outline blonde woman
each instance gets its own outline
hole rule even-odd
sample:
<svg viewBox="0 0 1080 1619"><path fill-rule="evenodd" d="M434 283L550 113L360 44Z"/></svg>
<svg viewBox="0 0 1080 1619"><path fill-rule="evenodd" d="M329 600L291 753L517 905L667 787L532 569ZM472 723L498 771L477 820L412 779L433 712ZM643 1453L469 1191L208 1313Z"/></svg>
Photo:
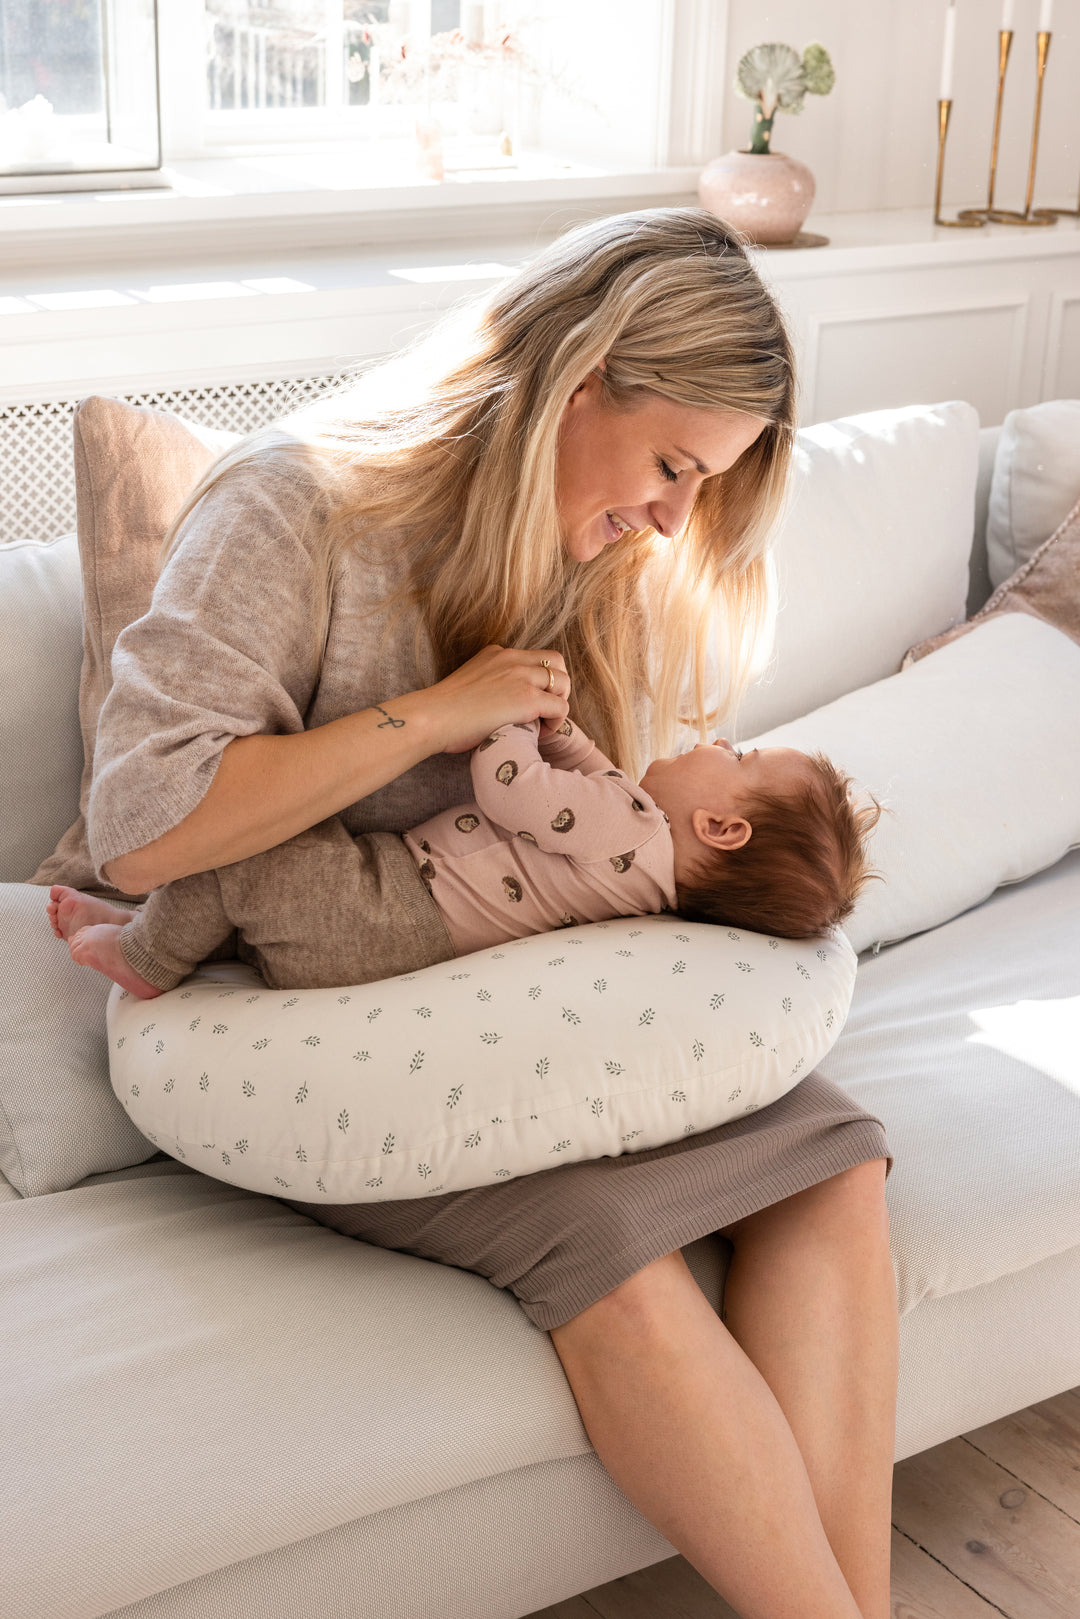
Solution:
<svg viewBox="0 0 1080 1619"><path fill-rule="evenodd" d="M500 722L573 718L635 780L647 759L678 747L681 719L703 740L735 708L768 607L765 552L785 486L793 435L795 378L785 326L733 233L698 209L658 209L591 222L562 236L480 304L350 390L246 440L214 465L172 526L150 612L119 635L97 738L88 849L102 882L127 895L258 855L336 816L344 829L329 882L345 882L356 835L405 829L470 796L468 753ZM531 1322L550 1334L596 1452L621 1491L746 1619L887 1619L898 1317L883 1185L893 1164L883 1125L838 1087L813 1073L767 1110L656 1149L566 1166L465 1192L344 1207L282 1202L355 1238L475 1271L516 1295ZM412 938L445 960L441 919L401 845L378 874ZM720 1318L696 1284L680 1249L714 1231L734 1245ZM726 649L717 683L709 671L709 632L719 621Z"/></svg>

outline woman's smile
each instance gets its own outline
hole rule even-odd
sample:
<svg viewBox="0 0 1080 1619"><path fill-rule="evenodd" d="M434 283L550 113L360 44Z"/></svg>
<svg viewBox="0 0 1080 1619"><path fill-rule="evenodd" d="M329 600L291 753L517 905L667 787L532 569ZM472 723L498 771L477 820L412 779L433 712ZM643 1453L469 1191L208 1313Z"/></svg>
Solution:
<svg viewBox="0 0 1080 1619"><path fill-rule="evenodd" d="M705 475L727 471L754 442L766 424L764 419L743 413L682 407L660 396L644 393L632 410L604 405L599 371L594 371L574 393L564 413L557 460L556 494L566 549L575 561L588 561L629 532L650 529L667 538L679 533L687 521ZM616 500L599 508L599 500L614 492Z"/></svg>
<svg viewBox="0 0 1080 1619"><path fill-rule="evenodd" d="M632 524L628 523L617 514L609 510L605 512L603 518L608 533L608 537L605 543L611 543L621 538L622 534L632 528Z"/></svg>

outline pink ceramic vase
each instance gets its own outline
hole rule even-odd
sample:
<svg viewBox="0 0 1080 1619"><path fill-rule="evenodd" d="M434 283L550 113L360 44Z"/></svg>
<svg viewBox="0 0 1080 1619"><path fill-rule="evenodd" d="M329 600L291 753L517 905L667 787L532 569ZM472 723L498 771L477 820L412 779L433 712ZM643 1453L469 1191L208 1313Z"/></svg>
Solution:
<svg viewBox="0 0 1080 1619"><path fill-rule="evenodd" d="M812 205L816 188L813 175L805 165L781 152L756 153L734 150L711 161L699 176L698 193L702 205L733 227L749 236L754 243L767 246L788 244L796 237Z"/></svg>

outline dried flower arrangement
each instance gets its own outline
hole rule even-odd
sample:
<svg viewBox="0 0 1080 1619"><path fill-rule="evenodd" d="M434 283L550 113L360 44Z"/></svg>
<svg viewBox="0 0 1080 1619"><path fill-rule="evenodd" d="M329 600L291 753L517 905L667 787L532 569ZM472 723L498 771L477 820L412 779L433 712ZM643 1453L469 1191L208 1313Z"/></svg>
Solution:
<svg viewBox="0 0 1080 1619"><path fill-rule="evenodd" d="M378 55L380 101L410 104L457 99L462 69L514 70L517 84L532 84L556 89L579 103L584 102L576 86L569 81L566 73L549 70L527 50L517 32L502 30L494 40L478 42L469 39L461 28L434 34L418 44L402 39L399 29L392 24L367 19L359 31L359 38ZM347 67L349 78L359 80L368 72L368 65L357 51Z"/></svg>

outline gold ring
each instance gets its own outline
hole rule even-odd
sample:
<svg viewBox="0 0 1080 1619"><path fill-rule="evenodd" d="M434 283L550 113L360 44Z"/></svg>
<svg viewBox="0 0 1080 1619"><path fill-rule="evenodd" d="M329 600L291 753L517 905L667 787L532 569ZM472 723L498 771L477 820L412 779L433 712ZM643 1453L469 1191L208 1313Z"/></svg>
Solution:
<svg viewBox="0 0 1080 1619"><path fill-rule="evenodd" d="M541 666L547 670L548 676L548 684L546 689L550 691L554 690L555 684L554 674L548 659L541 659Z"/></svg>

